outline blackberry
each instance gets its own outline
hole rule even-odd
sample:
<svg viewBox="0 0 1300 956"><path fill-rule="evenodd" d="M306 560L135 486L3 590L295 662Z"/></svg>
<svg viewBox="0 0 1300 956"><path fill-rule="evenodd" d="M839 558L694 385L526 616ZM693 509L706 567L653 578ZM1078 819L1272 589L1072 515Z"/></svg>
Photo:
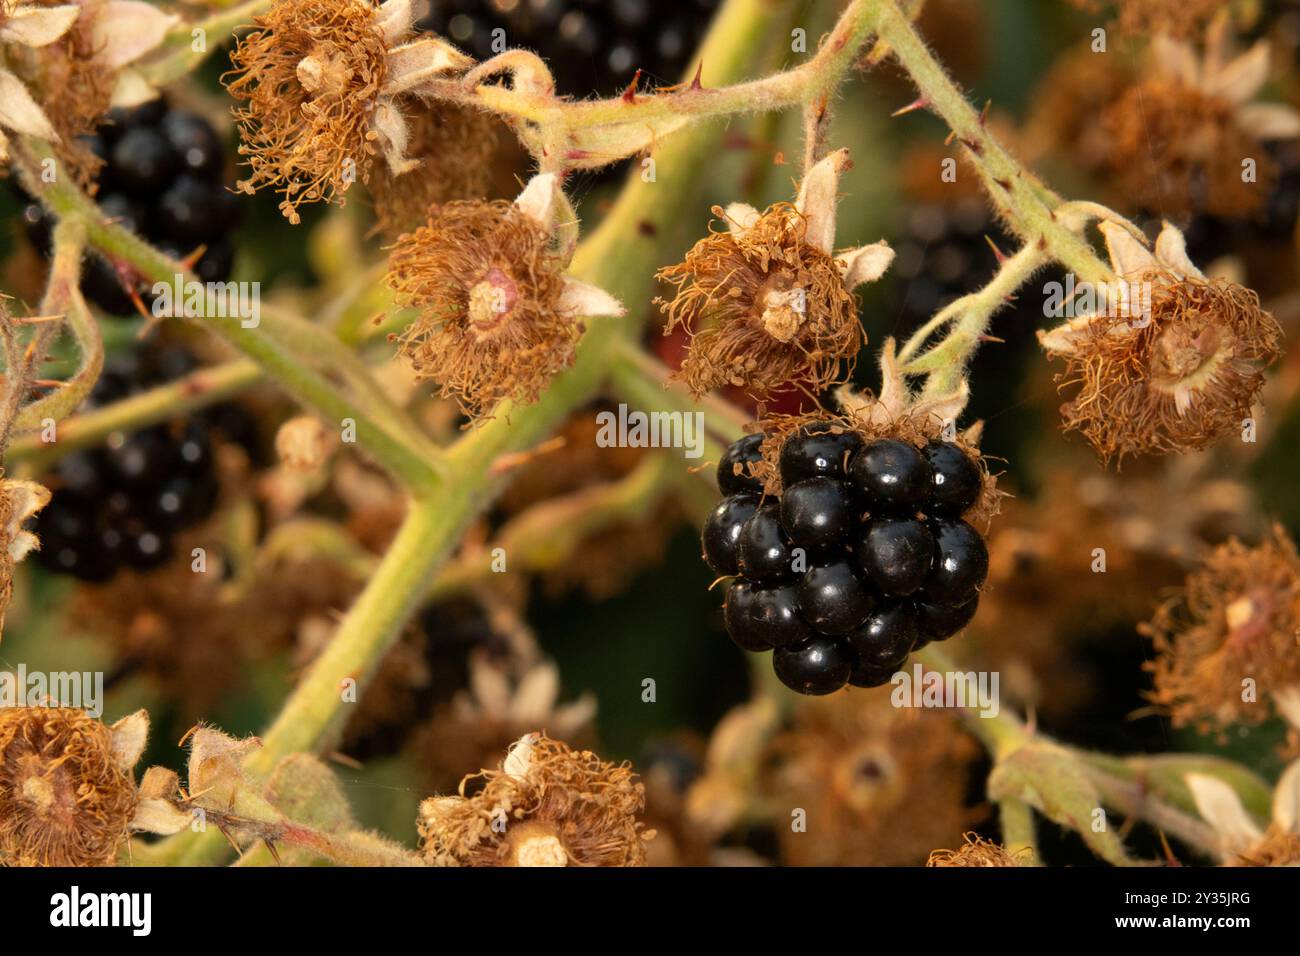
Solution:
<svg viewBox="0 0 1300 956"><path fill-rule="evenodd" d="M871 688L886 684L912 651L960 631L973 617L988 568L988 554L980 534L963 519L979 501L984 478L979 463L956 444L933 440L920 449L906 441L890 438L866 442L856 433L835 434L816 425L788 437L778 456L783 489L779 502L765 499L748 466L764 458L763 435L749 435L729 447L719 468L719 486L729 493L707 519L702 536L705 559L717 574L732 576L724 603L724 621L730 638L744 651L773 651L773 667L783 683L805 694L827 694L847 684Z"/></svg>
<svg viewBox="0 0 1300 956"><path fill-rule="evenodd" d="M234 247L228 236L238 220L238 203L223 176L224 156L218 133L199 115L169 107L159 100L131 110L112 110L106 123L85 139L88 147L106 161L96 181L98 202L105 215L158 246L174 258L184 258L200 246L207 247L193 269L203 282L228 280L233 267ZM132 281L95 252L86 256L81 286L83 294L107 314L133 315L136 306L124 286ZM24 195L23 226L32 245L48 256L52 227L42 207ZM147 301L148 283L137 283L135 292Z"/></svg>
<svg viewBox="0 0 1300 956"><path fill-rule="evenodd" d="M627 88L638 71L663 83L676 82L682 75L696 46L702 38L719 0L689 0L673 5L669 14L649 0L582 0L576 3L559 0L529 0L508 4L486 0L453 0L440 4L419 22L421 27L441 34L482 60L501 52L500 37L506 46L533 49L548 62L560 93L577 96L597 94L609 97Z"/></svg>
<svg viewBox="0 0 1300 956"><path fill-rule="evenodd" d="M213 431L237 441L219 422L244 415L238 406L217 406L190 419L137 430L104 447L74 452L64 457L44 482L54 491L51 502L37 517L37 533L43 543L35 558L48 569L92 582L108 581L124 566L145 572L169 560L174 534L205 519L217 505L218 485L212 446ZM91 408L115 401L188 371L194 363L179 349L151 349L142 354L116 357L107 366L87 400Z"/></svg>

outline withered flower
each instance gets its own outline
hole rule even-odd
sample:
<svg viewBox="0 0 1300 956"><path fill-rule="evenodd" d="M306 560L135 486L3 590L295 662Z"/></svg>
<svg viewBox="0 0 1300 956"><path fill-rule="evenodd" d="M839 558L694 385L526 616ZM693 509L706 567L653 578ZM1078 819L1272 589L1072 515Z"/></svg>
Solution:
<svg viewBox="0 0 1300 956"><path fill-rule="evenodd" d="M80 14L80 8L74 4L47 7L15 0L0 0L0 51L7 53L25 48L41 48L54 43L70 29ZM8 142L5 131L56 141L58 137L53 125L23 82L5 66L0 65L0 163L8 160Z"/></svg>
<svg viewBox="0 0 1300 956"><path fill-rule="evenodd" d="M0 638L3 634L5 614L11 601L15 566L31 551L39 548L39 541L33 533L24 529L24 524L50 502L51 495L48 489L33 481L0 478Z"/></svg>
<svg viewBox="0 0 1300 956"><path fill-rule="evenodd" d="M1226 279L1209 280L1188 258L1182 233L1167 223L1155 244L1154 255L1122 225L1107 221L1101 225L1120 287L1108 304L1037 336L1050 357L1064 357L1067 368L1056 378L1061 388L1075 390L1072 399L1062 407L1065 431L1079 430L1104 462L1129 455L1203 449L1216 440L1241 430L1265 381L1261 369L1280 356L1281 329L1271 314L1263 310L1255 293Z"/></svg>
<svg viewBox="0 0 1300 956"><path fill-rule="evenodd" d="M1294 543L1279 526L1270 538L1253 549L1234 539L1216 549L1188 576L1183 592L1167 601L1140 630L1153 640L1157 657L1149 664L1154 676L1153 701L1170 713L1176 725L1196 724L1203 731L1239 722L1259 724L1271 715L1265 699L1277 702L1277 694L1300 684L1300 560Z"/></svg>
<svg viewBox="0 0 1300 956"><path fill-rule="evenodd" d="M1118 28L1124 33L1132 36L1145 37L1160 34L1176 37L1183 37L1197 33L1217 14L1225 8L1222 0L1105 0L1070 0L1074 5L1088 12L1095 12L1112 5L1116 10Z"/></svg>
<svg viewBox="0 0 1300 956"><path fill-rule="evenodd" d="M1184 778L1202 818L1211 826L1218 841L1217 853L1224 864L1233 866L1272 867L1300 865L1300 762L1294 762L1284 771L1274 788L1271 817L1264 829L1246 809L1236 791L1218 777L1202 774L1189 774Z"/></svg>
<svg viewBox="0 0 1300 956"><path fill-rule="evenodd" d="M37 707L0 708L0 866L111 866L118 850L137 823L137 790L131 771L143 751L148 731L148 717L141 711L109 727L75 708Z"/></svg>
<svg viewBox="0 0 1300 956"><path fill-rule="evenodd" d="M304 202L335 201L357 180L366 182L380 152L393 174L402 175L419 165L407 157L408 130L398 97L414 98L429 79L464 69L472 60L435 36L407 42L416 15L412 0L388 0L378 7L369 0L279 0L266 15L254 19L258 29L243 37L230 57L235 69L226 86L233 97L247 104L235 111L244 141L240 149L251 169L251 176L237 185L245 193L270 185L282 193L281 211L292 223L300 222L297 207Z"/></svg>
<svg viewBox="0 0 1300 956"><path fill-rule="evenodd" d="M589 751L576 751L541 734L530 734L514 743L499 771L486 771L461 783L461 795L429 798L421 804L418 824L425 861L438 866L637 866L645 864L645 841L652 837L636 819L644 808L644 789L627 763L617 765L605 762ZM483 780L483 787L472 796L465 796L467 781Z"/></svg>
<svg viewBox="0 0 1300 956"><path fill-rule="evenodd" d="M1269 45L1264 39L1236 58L1229 51L1228 21L1220 18L1209 31L1203 58L1189 44L1160 35L1151 44L1152 68L1101 114L1100 121L1109 145L1107 168L1126 197L1144 196L1149 206L1174 216L1201 211L1232 218L1248 217L1263 207L1277 172L1262 144L1300 136L1300 113L1288 105L1253 101L1269 74ZM1255 179L1243 177L1242 161L1249 158L1257 162Z"/></svg>
<svg viewBox="0 0 1300 956"><path fill-rule="evenodd" d="M933 850L927 862L928 867L972 867L983 868L1014 867L1022 865L1021 860L1009 852L1002 846L972 833L966 833L963 844L958 850L944 849Z"/></svg>
<svg viewBox="0 0 1300 956"><path fill-rule="evenodd" d="M624 307L607 292L563 274L571 249L557 235L558 180L552 173L535 176L514 202L454 201L431 211L427 224L401 237L390 252L388 282L395 291L399 305L415 308L420 314L397 339L400 354L409 361L420 379L440 383L442 396L455 396L469 416L482 417L500 401L533 402L553 376L572 364L587 316L622 316Z"/></svg>
<svg viewBox="0 0 1300 956"><path fill-rule="evenodd" d="M795 204L777 203L762 213L743 203L732 203L725 211L715 207L714 214L726 219L729 227L697 242L681 263L661 270L657 278L677 288L671 300L657 300L668 318L665 335L680 327L692 336L688 352L678 375L695 395L732 384L760 399L791 383L815 392L840 379L841 361L854 359L865 340L857 315L858 301L852 290L861 283L880 278L892 260L894 252L883 242L834 254L837 191L840 174L849 166L847 150L839 150L816 164L804 178Z"/></svg>

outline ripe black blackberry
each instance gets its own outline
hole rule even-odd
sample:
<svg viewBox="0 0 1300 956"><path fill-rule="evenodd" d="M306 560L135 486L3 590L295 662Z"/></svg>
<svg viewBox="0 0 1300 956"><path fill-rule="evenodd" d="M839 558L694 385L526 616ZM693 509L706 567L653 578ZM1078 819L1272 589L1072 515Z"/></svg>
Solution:
<svg viewBox="0 0 1300 956"><path fill-rule="evenodd" d="M730 637L745 651L773 650L773 668L782 683L804 694L827 694L849 683L863 688L885 684L915 648L953 636L973 618L989 565L983 537L963 519L979 506L985 480L981 466L958 444L934 439L921 446L894 436L868 440L854 431L814 422L784 439L776 457L782 491L779 502L763 495L764 435L748 435L728 448L718 468L718 484L727 495L706 521L702 536L704 558L717 574L734 578L726 592L723 617Z"/></svg>
<svg viewBox="0 0 1300 956"><path fill-rule="evenodd" d="M487 59L509 46L532 49L549 62L559 93L581 97L593 93L609 97L625 89L638 71L662 84L678 82L703 34L719 0L686 0L666 6L645 0L547 0L452 0L437 5L419 24L424 28L441 34L480 59Z"/></svg>
<svg viewBox="0 0 1300 956"><path fill-rule="evenodd" d="M187 418L116 436L104 447L77 451L65 456L43 482L53 490L52 502L38 515L36 531L43 545L35 557L45 568L92 582L108 581L123 567L147 572L170 558L174 534L205 519L215 507L219 489L213 449L214 432L226 440L244 442L251 429L248 417L239 406L225 403ZM110 359L86 402L92 407L110 403L189 371L194 366L188 354L175 348L149 348Z"/></svg>
<svg viewBox="0 0 1300 956"><path fill-rule="evenodd" d="M96 199L103 212L175 258L183 258L202 246L206 249L193 269L202 282L225 281L233 269L234 248L230 235L238 220L239 204L222 174L225 166L221 140L214 129L199 115L170 107L158 100L130 110L113 110L95 133L85 138L88 148L105 162L98 174ZM103 256L88 252L83 265L82 294L104 311L116 315L132 315L136 309L125 287L134 282L136 291L147 303L150 283L142 283L114 268ZM24 195L27 204L22 213L23 225L30 241L44 254L49 255L52 223L42 207Z"/></svg>

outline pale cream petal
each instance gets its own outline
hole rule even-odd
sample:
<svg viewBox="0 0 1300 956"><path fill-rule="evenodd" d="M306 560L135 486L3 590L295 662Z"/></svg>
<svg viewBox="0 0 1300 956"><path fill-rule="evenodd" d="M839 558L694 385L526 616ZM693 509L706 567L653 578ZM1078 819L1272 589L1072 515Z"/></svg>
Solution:
<svg viewBox="0 0 1300 956"><path fill-rule="evenodd" d="M129 67L118 71L111 96L110 105L114 107L132 108L151 101L159 97L160 91L138 71Z"/></svg>
<svg viewBox="0 0 1300 956"><path fill-rule="evenodd" d="M838 184L840 175L849 165L848 149L840 149L828 155L809 170L802 181L795 207L806 219L806 242L828 254L833 252L836 227L836 209L838 198Z"/></svg>
<svg viewBox="0 0 1300 956"><path fill-rule="evenodd" d="M1243 851L1261 839L1263 834L1245 809L1237 793L1228 785L1218 778L1202 774L1187 774L1184 779L1190 790L1199 814L1215 831L1220 839L1223 856L1229 856Z"/></svg>
<svg viewBox="0 0 1300 956"><path fill-rule="evenodd" d="M35 136L50 141L58 141L58 136L41 109L19 79L0 65L0 126L18 133Z"/></svg>
<svg viewBox="0 0 1300 956"><path fill-rule="evenodd" d="M1249 50L1218 71L1204 77L1202 89L1207 95L1223 99L1235 104L1248 102L1267 81L1270 55L1267 40L1260 40Z"/></svg>
<svg viewBox="0 0 1300 956"><path fill-rule="evenodd" d="M1036 334L1041 347L1049 353L1061 355L1073 354L1077 350L1079 342L1085 338L1089 328L1097 319L1097 315L1084 315L1074 317L1051 330L1038 330Z"/></svg>
<svg viewBox="0 0 1300 956"><path fill-rule="evenodd" d="M532 751L539 737L535 732L525 735L510 745L502 768L505 773L511 776L518 777L526 776L530 768Z"/></svg>
<svg viewBox="0 0 1300 956"><path fill-rule="evenodd" d="M130 825L132 830L160 835L171 835L181 832L191 825L193 818L191 814L181 810L168 801L155 798L142 798L137 803L134 816Z"/></svg>
<svg viewBox="0 0 1300 956"><path fill-rule="evenodd" d="M883 240L876 243L850 250L837 257L837 263L841 267L846 287L852 289L861 284L878 280L888 269L895 257L895 251Z"/></svg>
<svg viewBox="0 0 1300 956"><path fill-rule="evenodd" d="M149 718L147 712L142 709L114 723L111 728L112 745L114 757L120 768L126 771L131 770L143 754L147 741L149 729Z"/></svg>
<svg viewBox="0 0 1300 956"><path fill-rule="evenodd" d="M556 214L556 191L559 187L559 180L553 172L535 175L526 185L514 202L518 209L548 232L552 230Z"/></svg>
<svg viewBox="0 0 1300 956"><path fill-rule="evenodd" d="M558 669L552 661L542 661L530 668L519 681L508 708L508 716L511 721L526 725L543 723L551 714L559 695L560 681Z"/></svg>
<svg viewBox="0 0 1300 956"><path fill-rule="evenodd" d="M1152 54L1160 71L1186 85L1194 87L1198 85L1200 70L1195 52L1190 45L1173 39L1165 35L1158 35L1152 39L1151 48Z"/></svg>
<svg viewBox="0 0 1300 956"><path fill-rule="evenodd" d="M1300 760L1289 765L1280 778L1275 788L1272 809L1273 821L1285 832L1300 836Z"/></svg>
<svg viewBox="0 0 1300 956"><path fill-rule="evenodd" d="M389 96L408 91L419 92L418 87L427 80L461 72L468 68L474 61L448 42L436 37L431 37L390 49L386 57L387 75L381 95Z"/></svg>
<svg viewBox="0 0 1300 956"><path fill-rule="evenodd" d="M1235 115L1238 125L1245 131L1260 141L1272 141L1292 139L1300 137L1300 112L1289 105L1280 103L1249 103L1238 108Z"/></svg>
<svg viewBox="0 0 1300 956"><path fill-rule="evenodd" d="M11 43L33 47L48 45L61 37L74 24L82 9L74 4L49 7L19 6L0 27L0 43Z"/></svg>
<svg viewBox="0 0 1300 956"><path fill-rule="evenodd" d="M1169 222L1165 222L1155 244L1155 256L1158 262L1183 277L1205 278L1187 254L1185 238L1181 231Z"/></svg>
<svg viewBox="0 0 1300 956"><path fill-rule="evenodd" d="M117 69L132 62L161 45L169 30L181 22L181 18L142 0L106 0L94 18L91 29L92 38L100 63L110 69Z"/></svg>
<svg viewBox="0 0 1300 956"><path fill-rule="evenodd" d="M1109 256L1113 268L1119 278L1138 277L1157 267L1157 262L1151 252L1135 237L1126 229L1116 223L1107 221L1100 224L1099 229L1105 238Z"/></svg>
<svg viewBox="0 0 1300 956"><path fill-rule="evenodd" d="M414 0L386 0L380 6L376 15L377 23L383 35L386 45L391 47L411 31L416 15Z"/></svg>
<svg viewBox="0 0 1300 956"><path fill-rule="evenodd" d="M485 714L495 719L502 719L508 713L512 693L510 683L503 671L482 657L476 655L471 660L470 665L469 682L474 699Z"/></svg>
<svg viewBox="0 0 1300 956"><path fill-rule="evenodd" d="M582 316L611 316L618 317L625 314L625 308L617 298L598 287L565 275L564 286L557 304L557 309L560 313L577 317Z"/></svg>
<svg viewBox="0 0 1300 956"><path fill-rule="evenodd" d="M743 202L734 202L727 205L725 210L729 231L734 235L739 235L753 226L760 217L759 211L751 205Z"/></svg>

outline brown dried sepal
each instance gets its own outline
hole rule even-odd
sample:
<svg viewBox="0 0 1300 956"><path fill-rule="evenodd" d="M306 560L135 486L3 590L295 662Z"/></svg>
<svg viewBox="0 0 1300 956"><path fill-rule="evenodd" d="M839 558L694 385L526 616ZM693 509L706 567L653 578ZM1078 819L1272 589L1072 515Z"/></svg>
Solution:
<svg viewBox="0 0 1300 956"><path fill-rule="evenodd" d="M1101 113L1099 124L1107 142L1106 173L1123 196L1148 208L1159 208L1167 217L1183 217L1200 212L1233 219L1249 218L1261 209L1276 177L1277 168L1260 142L1237 123L1238 104L1206 94L1190 86L1157 76L1131 87ZM1257 181L1243 182L1241 166L1243 156L1257 159Z"/></svg>
<svg viewBox="0 0 1300 956"><path fill-rule="evenodd" d="M301 221L296 207L305 202L333 201L349 188L353 178L366 183L376 154L378 134L371 128L373 114L386 77L386 46L370 3L359 0L278 0L265 15L254 19L259 29L244 36L231 54L234 78L225 82L232 97L245 103L234 115L241 128L241 152L251 170L250 177L239 182L238 188L246 194L270 185L284 195L279 209L293 224Z"/></svg>
<svg viewBox="0 0 1300 956"><path fill-rule="evenodd" d="M650 838L636 818L644 810L644 789L629 764L606 763L590 751L577 751L543 735L532 735L515 746L502 769L469 776L461 784L459 797L433 797L422 804L419 825L424 860L436 866L528 866L532 865L637 866L645 865L645 840ZM467 783L476 783L476 794L466 798ZM521 746L529 748L522 762L515 759Z"/></svg>
<svg viewBox="0 0 1300 956"><path fill-rule="evenodd" d="M434 210L425 226L402 236L391 250L387 281L397 294L398 305L419 309L420 315L396 338L400 354L409 360L419 379L439 382L442 397L454 396L468 415L479 418L504 398L523 403L535 401L551 378L572 363L584 324L559 308L565 282L548 233L511 202L451 202Z"/></svg>
<svg viewBox="0 0 1300 956"><path fill-rule="evenodd" d="M484 197L491 188L499 125L488 113L446 102L420 103L408 118L406 155L421 162L419 170L401 175L395 174L387 162L379 164L369 185L379 231L391 240L424 224L432 207L437 204Z"/></svg>
<svg viewBox="0 0 1300 956"><path fill-rule="evenodd" d="M1151 620L1138 629L1153 640L1156 658L1144 666L1153 673L1154 689L1148 697L1170 715L1176 726L1194 725L1202 734L1237 723L1258 724L1269 718L1272 709L1254 697L1243 701L1243 678L1253 678L1260 694L1300 683L1300 560L1294 543L1278 525L1270 538L1252 549L1234 538L1211 553L1200 567L1188 575L1183 590L1160 606Z"/></svg>
<svg viewBox="0 0 1300 956"><path fill-rule="evenodd" d="M933 850L927 862L928 867L972 867L983 868L1016 867L1021 865L1017 857L998 844L985 839L974 833L966 833L964 837L965 843L958 850L944 849Z"/></svg>
<svg viewBox="0 0 1300 956"><path fill-rule="evenodd" d="M119 846L126 839L137 801L135 782L118 762L110 729L80 710L68 708L24 707L0 709L0 864L22 866L105 866L113 864Z"/></svg>
<svg viewBox="0 0 1300 956"><path fill-rule="evenodd" d="M1227 865L1247 867L1291 867L1300 865L1300 835L1289 831L1275 824L1269 828L1263 839L1231 861Z"/></svg>
<svg viewBox="0 0 1300 956"><path fill-rule="evenodd" d="M1082 335L1074 352L1063 355L1067 368L1055 378L1060 389L1075 389L1072 399L1061 407L1065 431L1078 430L1104 462L1130 455L1202 450L1220 437L1240 431L1265 380L1260 369L1279 358L1282 331L1271 314L1262 310L1256 293L1224 279L1206 281L1189 277L1170 282L1154 277L1150 321L1141 329L1139 320L1122 314L1097 317Z"/></svg>
<svg viewBox="0 0 1300 956"><path fill-rule="evenodd" d="M929 441L946 441L956 445L975 462L982 475L981 492L974 505L962 516L965 521L987 533L993 517L1000 511L1000 499L1006 494L997 489L997 477L990 470L976 443L979 427L948 436L944 434L942 422L930 416L902 416L887 422L872 422L863 417L850 414L838 415L825 411L804 414L769 416L755 423L750 429L765 436L760 448L762 460L750 466L752 474L763 482L765 495L779 497L783 491L779 470L780 452L786 441L810 425L824 425L833 433L855 432L867 443L881 439L902 440L921 450Z"/></svg>
<svg viewBox="0 0 1300 956"><path fill-rule="evenodd" d="M759 399L793 384L815 393L843 379L842 360L853 360L866 340L857 317L858 298L846 285L833 257L805 240L806 220L791 203L777 203L739 233L710 227L710 235L695 244L681 263L661 270L656 277L677 289L671 300L656 300L668 318L665 335L681 326L690 336L689 350L677 375L696 396L727 385L742 388ZM802 313L792 297L801 295ZM712 212L720 217L726 214L716 206Z"/></svg>

